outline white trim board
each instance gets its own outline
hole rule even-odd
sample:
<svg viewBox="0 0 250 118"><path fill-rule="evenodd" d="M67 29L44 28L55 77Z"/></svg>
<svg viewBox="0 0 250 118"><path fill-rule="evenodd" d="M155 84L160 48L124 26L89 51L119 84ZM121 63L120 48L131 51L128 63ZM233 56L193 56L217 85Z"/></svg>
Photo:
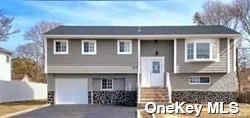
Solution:
<svg viewBox="0 0 250 118"><path fill-rule="evenodd" d="M45 70L44 68L45 73L48 73L48 71L47 67L48 69L47 65L48 67L47 62L47 38L44 38L44 51L45 55L44 53L45 57L44 63L45 67Z"/></svg>
<svg viewBox="0 0 250 118"><path fill-rule="evenodd" d="M177 66L176 68L177 64L177 39L174 39L174 73L177 73L177 68L176 70Z"/></svg>
<svg viewBox="0 0 250 118"><path fill-rule="evenodd" d="M230 38L228 38L227 41L227 73L230 73Z"/></svg>
<svg viewBox="0 0 250 118"><path fill-rule="evenodd" d="M50 38L76 38L74 39L81 38L109 38L109 39L113 38L118 39L116 38L123 39L136 39L140 38L141 40L144 39L151 39L152 41L152 38L162 39L171 38L190 38L197 37L195 38L202 37L212 37L223 38L228 37L233 38L237 38L241 36L241 34L193 34L185 35L177 34L179 35L174 34L164 35L66 35L62 34L56 35L48 34L43 36Z"/></svg>

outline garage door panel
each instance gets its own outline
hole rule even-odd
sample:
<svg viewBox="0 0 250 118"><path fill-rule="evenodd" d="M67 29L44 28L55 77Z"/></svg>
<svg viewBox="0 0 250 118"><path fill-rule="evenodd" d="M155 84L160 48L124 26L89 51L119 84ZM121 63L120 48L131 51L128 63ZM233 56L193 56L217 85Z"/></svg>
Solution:
<svg viewBox="0 0 250 118"><path fill-rule="evenodd" d="M55 85L56 87L56 104L88 104L88 79L76 79L66 78L68 79L62 78L64 79L57 78L56 81Z"/></svg>

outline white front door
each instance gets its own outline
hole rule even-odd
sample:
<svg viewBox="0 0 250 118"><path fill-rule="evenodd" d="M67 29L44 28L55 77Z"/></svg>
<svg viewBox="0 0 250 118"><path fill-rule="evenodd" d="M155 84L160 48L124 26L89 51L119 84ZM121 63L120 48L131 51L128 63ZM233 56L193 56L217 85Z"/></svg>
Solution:
<svg viewBox="0 0 250 118"><path fill-rule="evenodd" d="M141 71L142 77L141 75L142 79L142 87L159 86L163 86L164 84L164 57L142 57L141 60Z"/></svg>

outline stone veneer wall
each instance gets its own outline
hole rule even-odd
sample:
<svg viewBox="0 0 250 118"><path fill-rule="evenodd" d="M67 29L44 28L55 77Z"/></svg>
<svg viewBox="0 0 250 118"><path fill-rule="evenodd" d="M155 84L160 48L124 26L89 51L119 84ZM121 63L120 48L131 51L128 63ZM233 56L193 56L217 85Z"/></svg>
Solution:
<svg viewBox="0 0 250 118"><path fill-rule="evenodd" d="M91 99L92 101L91 95L93 95L93 103L96 104L105 104L118 105L135 106L136 106L137 102L137 91L89 91L89 103L92 103Z"/></svg>
<svg viewBox="0 0 250 118"><path fill-rule="evenodd" d="M237 101L236 100L236 93L234 92L224 92L206 91L172 91L172 101L175 102L179 102L194 103L207 104L207 102L223 102L228 103Z"/></svg>
<svg viewBox="0 0 250 118"><path fill-rule="evenodd" d="M93 103L96 104L105 104L118 105L135 106L137 105L137 91L89 91L88 94L88 102L91 103L92 103L92 94L93 96ZM48 98L47 102L50 104L55 104L55 91L48 91Z"/></svg>
<svg viewBox="0 0 250 118"><path fill-rule="evenodd" d="M54 104L55 102L55 91L48 91L48 101L47 99L48 104Z"/></svg>

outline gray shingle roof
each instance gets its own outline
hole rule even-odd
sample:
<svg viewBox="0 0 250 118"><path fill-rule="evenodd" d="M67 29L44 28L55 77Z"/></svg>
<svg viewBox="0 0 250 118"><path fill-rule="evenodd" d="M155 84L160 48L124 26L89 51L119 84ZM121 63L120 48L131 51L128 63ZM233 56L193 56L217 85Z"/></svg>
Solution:
<svg viewBox="0 0 250 118"><path fill-rule="evenodd" d="M0 47L0 52L7 53L8 54L12 54L12 52L7 50Z"/></svg>
<svg viewBox="0 0 250 118"><path fill-rule="evenodd" d="M211 25L209 26L60 26L53 29L43 34L48 35L178 35L197 34L241 34L229 28L223 26L217 25Z"/></svg>

